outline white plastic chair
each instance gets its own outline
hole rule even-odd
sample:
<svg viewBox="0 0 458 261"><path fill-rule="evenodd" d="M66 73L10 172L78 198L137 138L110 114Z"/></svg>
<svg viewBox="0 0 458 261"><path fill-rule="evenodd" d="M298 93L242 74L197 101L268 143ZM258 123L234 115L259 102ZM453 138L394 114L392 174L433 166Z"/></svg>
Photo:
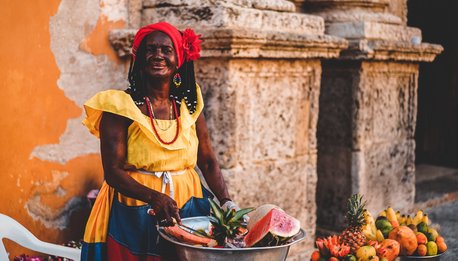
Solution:
<svg viewBox="0 0 458 261"><path fill-rule="evenodd" d="M35 237L32 233L19 223L15 220L3 214L0 214L0 260L9 260L8 255L5 248L3 243L3 239L6 238L12 240L20 245L35 251L52 255L69 258L76 261L80 261L81 257L81 253L80 249L72 248L50 243L44 242Z"/></svg>

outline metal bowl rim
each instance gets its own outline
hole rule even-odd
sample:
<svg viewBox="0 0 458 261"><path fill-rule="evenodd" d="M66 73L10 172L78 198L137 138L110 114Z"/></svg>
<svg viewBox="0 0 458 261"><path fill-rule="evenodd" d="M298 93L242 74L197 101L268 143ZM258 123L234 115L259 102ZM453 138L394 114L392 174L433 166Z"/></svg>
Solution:
<svg viewBox="0 0 458 261"><path fill-rule="evenodd" d="M445 252L435 255L431 256L412 256L414 255L408 256L399 256L400 258L413 259L429 259L436 258L442 256Z"/></svg>
<svg viewBox="0 0 458 261"><path fill-rule="evenodd" d="M161 236L168 241L175 244L186 247L200 250L221 251L253 251L273 249L277 249L291 246L305 239L306 234L304 229L300 228L300 231L292 238L299 237L297 239L287 244L278 246L266 247L259 247L237 248L217 248L211 247L195 246L183 243L176 241L170 237L163 231L163 227L159 227L158 231ZM206 217L201 216L196 217L184 218L183 217L182 221L197 219L202 219Z"/></svg>

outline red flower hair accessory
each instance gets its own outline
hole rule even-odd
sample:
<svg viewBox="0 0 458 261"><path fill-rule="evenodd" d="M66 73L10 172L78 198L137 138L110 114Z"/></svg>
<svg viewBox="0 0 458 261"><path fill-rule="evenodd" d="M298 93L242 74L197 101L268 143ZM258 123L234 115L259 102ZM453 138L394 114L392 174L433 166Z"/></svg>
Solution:
<svg viewBox="0 0 458 261"><path fill-rule="evenodd" d="M182 36L183 42L183 48L185 56L185 61L193 61L199 58L200 58L200 53L201 49L200 44L202 42L199 38L202 36L200 34L196 35L194 31L192 29L188 28L186 29L185 29Z"/></svg>

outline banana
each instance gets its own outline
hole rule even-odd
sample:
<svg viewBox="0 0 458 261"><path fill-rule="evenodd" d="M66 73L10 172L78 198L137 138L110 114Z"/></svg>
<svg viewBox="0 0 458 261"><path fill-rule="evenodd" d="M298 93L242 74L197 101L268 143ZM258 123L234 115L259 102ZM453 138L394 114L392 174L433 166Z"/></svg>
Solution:
<svg viewBox="0 0 458 261"><path fill-rule="evenodd" d="M399 222L400 225L408 225L406 223L407 219L406 215L403 214L403 216L402 214Z"/></svg>
<svg viewBox="0 0 458 261"><path fill-rule="evenodd" d="M407 226L413 224L413 220L411 216L409 214L407 217L406 224Z"/></svg>
<svg viewBox="0 0 458 261"><path fill-rule="evenodd" d="M379 216L387 217L386 216L386 210L381 211L378 215Z"/></svg>
<svg viewBox="0 0 458 261"><path fill-rule="evenodd" d="M371 240L376 240L376 230L375 221L373 217L369 211L367 210L365 210L364 215L365 223L367 223L363 226L362 227L363 232L368 239Z"/></svg>
<svg viewBox="0 0 458 261"><path fill-rule="evenodd" d="M396 211L396 218L399 224L401 223L401 215L400 211Z"/></svg>
<svg viewBox="0 0 458 261"><path fill-rule="evenodd" d="M383 232L382 234L381 230L377 230L376 233L376 239L378 242L382 242L384 239Z"/></svg>
<svg viewBox="0 0 458 261"><path fill-rule="evenodd" d="M424 215L423 211L422 210L418 210L414 218L413 217L413 222L411 222L415 225L417 225L421 222Z"/></svg>
<svg viewBox="0 0 458 261"><path fill-rule="evenodd" d="M393 228L395 228L399 226L399 224L396 217L396 214L393 208L389 207L388 207L386 211L387 218L390 222L392 224Z"/></svg>
<svg viewBox="0 0 458 261"><path fill-rule="evenodd" d="M429 226L431 223L431 222L428 217L427 214L424 214L422 220L420 221L425 223Z"/></svg>

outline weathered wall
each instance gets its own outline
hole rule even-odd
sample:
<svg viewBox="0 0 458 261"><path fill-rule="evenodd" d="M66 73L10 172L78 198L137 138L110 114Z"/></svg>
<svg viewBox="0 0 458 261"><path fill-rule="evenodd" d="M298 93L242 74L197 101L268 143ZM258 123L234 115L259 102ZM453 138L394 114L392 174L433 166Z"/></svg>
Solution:
<svg viewBox="0 0 458 261"><path fill-rule="evenodd" d="M0 86L4 98L0 106L2 113L0 144L0 163L3 167L3 175L0 175L0 195L1 201L0 212L9 215L23 224L42 240L58 243L81 238L87 213L87 204L84 196L90 189L97 188L103 178L98 150L98 141L89 135L81 124L83 102L97 91L108 88L124 88L125 67L117 58L108 41L108 30L123 27L127 16L123 1L91 1L54 0L50 1L9 1L0 5L0 31L3 36L0 46ZM11 258L27 251L7 241L7 250L11 252Z"/></svg>
<svg viewBox="0 0 458 261"><path fill-rule="evenodd" d="M220 159L224 175L235 201L242 206L256 206L268 203L278 205L288 213L300 220L303 227L308 235L313 235L315 231L316 210L315 205L316 169L316 137L315 133L318 116L318 101L321 69L319 60L303 60L299 61L289 60L241 59L226 60L202 59L198 64L198 71L207 103L206 115L211 136ZM306 245L311 247L313 238L307 236Z"/></svg>
<svg viewBox="0 0 458 261"><path fill-rule="evenodd" d="M318 157L318 177L317 197L321 206L335 206L317 213L320 226L336 229L336 225L344 225L344 215L346 208L346 199L355 191L365 195L370 211L377 212L389 205L397 209L407 206L414 200L414 140L417 88L418 65L382 62L357 62L349 63L341 62L327 62L324 67L320 103L320 116L318 126L318 140L319 144Z"/></svg>

